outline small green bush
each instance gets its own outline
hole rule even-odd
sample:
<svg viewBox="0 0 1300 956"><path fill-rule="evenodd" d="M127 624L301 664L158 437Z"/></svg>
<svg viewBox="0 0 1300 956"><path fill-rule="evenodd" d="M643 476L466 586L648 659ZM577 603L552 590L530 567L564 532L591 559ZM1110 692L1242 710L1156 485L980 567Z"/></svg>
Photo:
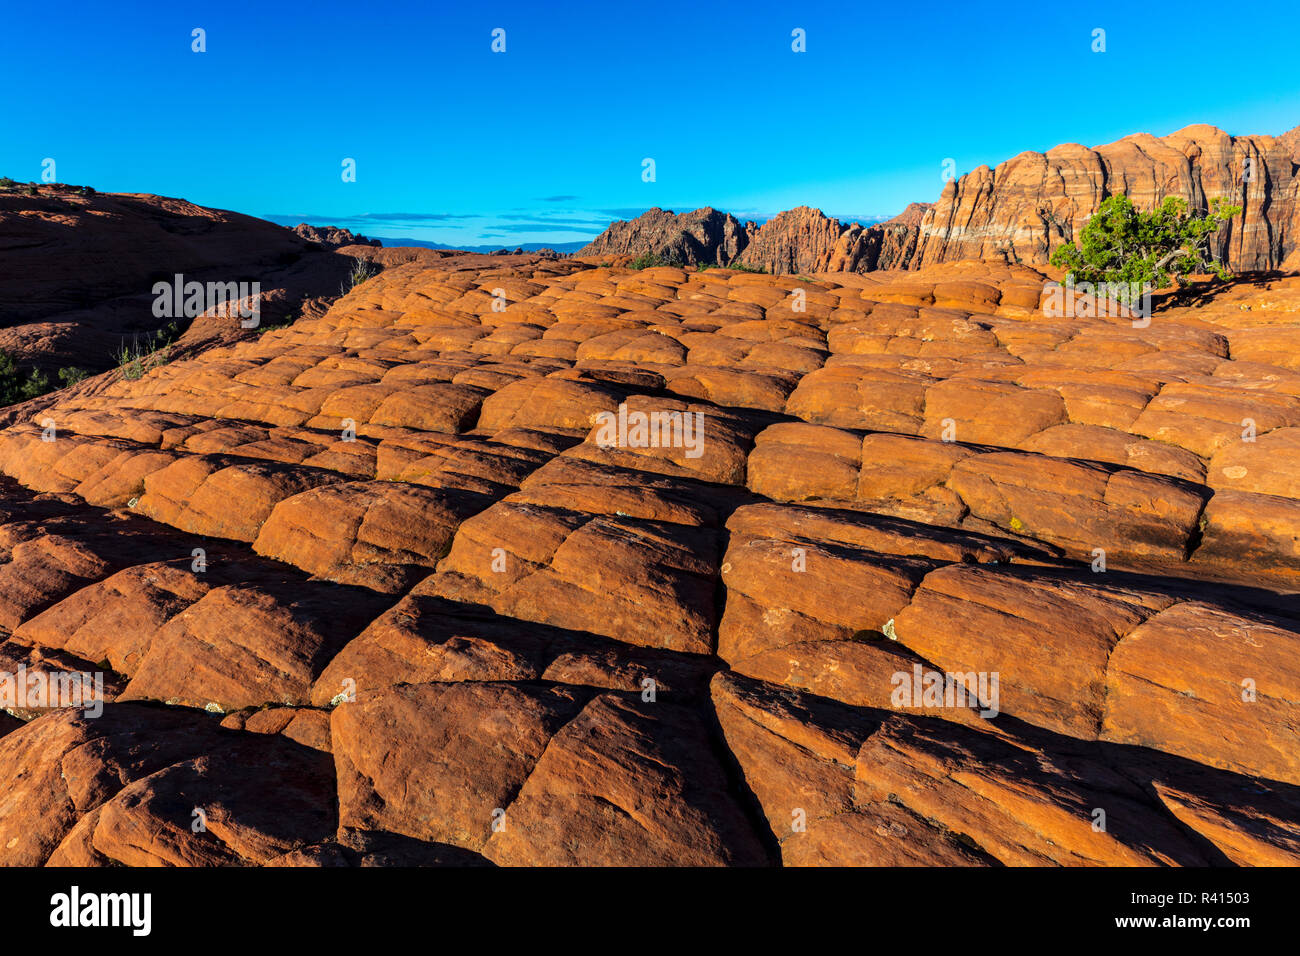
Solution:
<svg viewBox="0 0 1300 956"><path fill-rule="evenodd" d="M766 274L767 270L759 266L752 266L738 261L734 261L719 268L727 269L738 272L753 273L759 273ZM711 263L700 263L697 267L697 271L702 272L717 267Z"/></svg>
<svg viewBox="0 0 1300 956"><path fill-rule="evenodd" d="M8 353L0 351L0 405L10 405L26 401L53 390L48 375L39 368L25 373Z"/></svg>
<svg viewBox="0 0 1300 956"><path fill-rule="evenodd" d="M660 254L647 252L633 258L628 267L639 271L647 268L662 267L685 268L685 263L677 257L670 257Z"/></svg>
<svg viewBox="0 0 1300 956"><path fill-rule="evenodd" d="M379 264L359 257L354 259L354 263L348 277L340 287L340 296L345 295L357 286L378 275L382 268Z"/></svg>
<svg viewBox="0 0 1300 956"><path fill-rule="evenodd" d="M49 377L44 371L38 369L32 371L26 380L22 384L19 391L23 400L29 400L40 396L52 390Z"/></svg>
<svg viewBox="0 0 1300 956"><path fill-rule="evenodd" d="M291 327L298 316L293 315L287 315L283 321L276 323L271 323L259 325L257 332L258 335L262 335L268 332L286 329Z"/></svg>
<svg viewBox="0 0 1300 956"><path fill-rule="evenodd" d="M170 346L179 336L179 329L174 321L164 327L146 335L133 334L130 342L124 341L113 356L126 379L137 380L149 371L167 363L170 355Z"/></svg>

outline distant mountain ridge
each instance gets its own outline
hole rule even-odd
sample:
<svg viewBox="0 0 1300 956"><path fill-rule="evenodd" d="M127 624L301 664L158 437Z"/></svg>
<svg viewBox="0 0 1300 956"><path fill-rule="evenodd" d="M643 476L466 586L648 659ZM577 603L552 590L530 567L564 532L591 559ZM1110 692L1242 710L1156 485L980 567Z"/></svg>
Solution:
<svg viewBox="0 0 1300 956"><path fill-rule="evenodd" d="M776 215L761 224L743 221L709 206L679 215L656 207L632 220L616 222L576 253L583 256L652 254L688 265L746 265L774 273L813 271L859 271L896 267L908 242L898 229L913 222L927 206L913 203L901 216L864 226L859 223L845 224L805 205ZM864 268L844 268L844 263L868 266Z"/></svg>
<svg viewBox="0 0 1300 956"><path fill-rule="evenodd" d="M522 250L524 252L533 252L548 249L564 254L575 253L586 245L585 241L579 241L559 243L553 242L539 242L521 243L510 246L482 244L476 245L453 245L401 237L400 238L377 236L372 238L387 247L413 247L487 254L504 251Z"/></svg>

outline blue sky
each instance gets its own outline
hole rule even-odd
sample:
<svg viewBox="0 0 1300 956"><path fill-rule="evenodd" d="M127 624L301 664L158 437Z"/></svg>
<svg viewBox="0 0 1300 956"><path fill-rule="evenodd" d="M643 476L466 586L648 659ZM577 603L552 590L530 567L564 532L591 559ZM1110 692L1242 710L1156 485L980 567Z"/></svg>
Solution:
<svg viewBox="0 0 1300 956"><path fill-rule="evenodd" d="M938 195L945 158L960 172L1067 141L1098 145L1139 130L1162 134L1204 121L1237 133L1281 133L1300 124L1300 6L1225 7L1222 3L980 4L851 2L646 3L244 2L60 2L55 8L11 9L0 42L0 175L38 180L44 157L56 159L58 179L110 191L152 192L261 216L350 225L370 234L464 244L574 241L654 205L681 211L708 204L753 219L804 203L845 219L883 217ZM791 52L791 30L806 30L807 53ZM492 29L506 30L506 53L491 53ZM357 160L357 182L342 182L342 159ZM190 51L195 27L206 30L207 53ZM1106 29L1106 53L1091 52L1093 29ZM656 182L642 182L642 159L656 160Z"/></svg>

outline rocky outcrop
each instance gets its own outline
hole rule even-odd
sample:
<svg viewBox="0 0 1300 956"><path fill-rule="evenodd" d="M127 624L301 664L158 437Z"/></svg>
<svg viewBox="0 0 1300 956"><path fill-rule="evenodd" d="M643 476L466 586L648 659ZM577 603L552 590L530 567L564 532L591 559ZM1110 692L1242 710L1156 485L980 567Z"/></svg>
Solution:
<svg viewBox="0 0 1300 956"><path fill-rule="evenodd" d="M845 224L809 207L801 207L779 214L766 222L754 232L752 241L738 261L774 274L825 272L860 272L907 267L916 255L920 224L929 204L912 203L902 214L884 222L863 226L858 223Z"/></svg>
<svg viewBox="0 0 1300 956"><path fill-rule="evenodd" d="M920 235L919 226L931 205L927 203L911 203L901 214L887 221L865 227L854 223L842 232L824 267L824 271L837 272L866 272L881 269L907 268L915 259Z"/></svg>
<svg viewBox="0 0 1300 956"><path fill-rule="evenodd" d="M727 265L734 261L748 245L754 224L744 224L730 215L707 206L688 213L677 214L655 207L633 220L615 222L590 244L578 251L577 256L655 255L667 261L684 265Z"/></svg>
<svg viewBox="0 0 1300 956"><path fill-rule="evenodd" d="M774 216L755 231L749 244L739 258L741 263L775 274L799 273L826 270L832 251L844 229L839 221L826 216L818 210L805 206L801 206Z"/></svg>
<svg viewBox="0 0 1300 956"><path fill-rule="evenodd" d="M382 246L381 241L352 233L349 229L332 226L315 226L303 223L293 228L293 232L301 238L328 248L334 248L353 245L370 246Z"/></svg>
<svg viewBox="0 0 1300 956"><path fill-rule="evenodd" d="M387 266L334 303L283 328L161 365L141 377L62 396L0 431L0 677L23 673L52 688L85 671L103 678L94 701L13 700L0 720L0 863L15 865L1295 865L1300 862L1300 545L1300 277L1238 282L1135 328L1127 319L1043 314L1045 272L1023 265L973 262L795 278L733 271L603 266L602 261L351 247Z"/></svg>

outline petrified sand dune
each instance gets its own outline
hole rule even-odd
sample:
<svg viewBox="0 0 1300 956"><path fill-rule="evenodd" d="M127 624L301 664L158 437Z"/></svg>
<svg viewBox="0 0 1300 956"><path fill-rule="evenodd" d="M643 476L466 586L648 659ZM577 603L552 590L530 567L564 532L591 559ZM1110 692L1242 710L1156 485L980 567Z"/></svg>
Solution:
<svg viewBox="0 0 1300 956"><path fill-rule="evenodd" d="M45 184L30 194L25 188L0 190L0 253L5 259L0 275L0 349L22 362L52 370L71 365L94 373L118 365L113 355L124 344L146 337L169 323L154 314L153 283L183 275L187 281L259 283L261 320L273 325L291 314L310 314L326 299L336 297L357 256L393 261L393 251L346 244L357 238L345 230L300 227L300 233L239 213L200 206L182 199L146 194L97 193L62 184ZM180 355L215 342L229 342L252 334L224 317L190 315L179 322L181 332L194 320L176 351ZM445 258L445 251L404 249L399 260Z"/></svg>
<svg viewBox="0 0 1300 956"><path fill-rule="evenodd" d="M957 261L912 272L820 273L808 279L663 267L635 271L584 258L438 256L393 263L319 315L54 404L0 432L0 651L9 672L103 671L104 715L20 707L0 727L0 858L7 864L323 865L618 864L1175 865L1300 863L1300 277L1240 283L1193 307L1159 310L1145 329L1124 318L1047 318L1039 307L1047 276L1028 266ZM608 441L610 421L675 414L679 442ZM935 671L949 699L899 698L899 683ZM695 448L680 423L699 421Z"/></svg>

